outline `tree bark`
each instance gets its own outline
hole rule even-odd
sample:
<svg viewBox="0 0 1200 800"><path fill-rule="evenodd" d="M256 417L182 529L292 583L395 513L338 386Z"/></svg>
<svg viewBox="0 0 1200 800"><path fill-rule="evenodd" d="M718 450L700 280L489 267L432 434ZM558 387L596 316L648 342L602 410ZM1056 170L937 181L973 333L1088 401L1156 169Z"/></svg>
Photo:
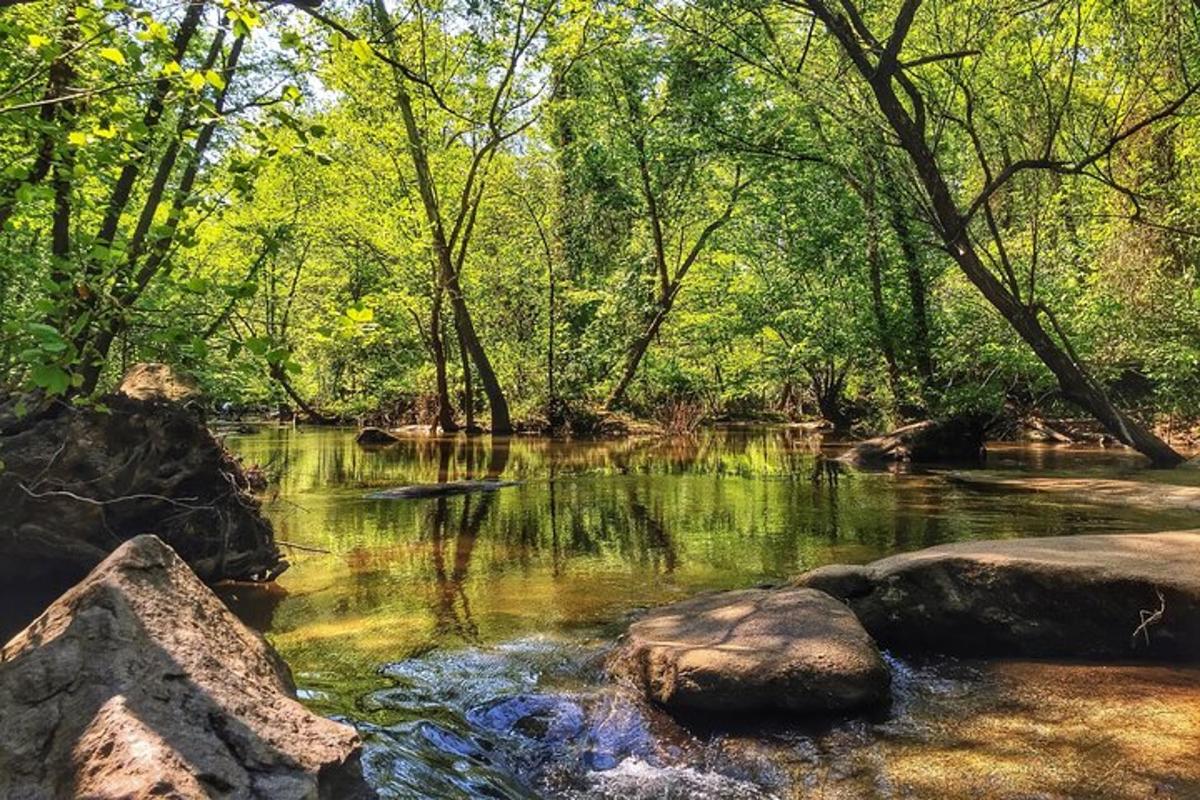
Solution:
<svg viewBox="0 0 1200 800"><path fill-rule="evenodd" d="M444 337L442 331L442 305L443 291L440 285L435 286L430 321L430 345L435 366L437 401L437 426L444 432L455 432L460 429L454 418L447 377L447 362Z"/></svg>

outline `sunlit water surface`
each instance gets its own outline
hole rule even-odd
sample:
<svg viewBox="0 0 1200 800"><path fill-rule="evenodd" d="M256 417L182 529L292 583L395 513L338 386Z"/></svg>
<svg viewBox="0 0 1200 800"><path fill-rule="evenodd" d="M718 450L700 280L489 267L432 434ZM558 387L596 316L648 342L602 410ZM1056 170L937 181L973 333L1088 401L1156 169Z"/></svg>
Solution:
<svg viewBox="0 0 1200 800"><path fill-rule="evenodd" d="M893 707L872 717L796 722L775 719L715 729L707 720L689 720L686 729L603 679L603 660L614 639L638 610L704 591L775 583L827 562L857 562L955 540L1198 527L1192 514L1088 505L1068 496L978 490L951 484L934 474L839 472L814 440L790 429L730 429L677 441L560 442L542 439L414 438L384 449L363 450L347 430L274 430L228 437L233 450L277 476L266 507L293 565L272 595L235 590L229 602L252 624L264 630L295 672L302 696L316 711L355 723L367 739L366 770L384 797L727 798L1200 797L1200 669L1012 662L907 661L891 658L896 681ZM996 447L989 452L989 469L1147 478L1136 458L1115 451ZM373 490L409 484L498 477L518 484L492 492L436 499L367 499ZM1151 479L1197 483L1197 474L1177 471Z"/></svg>

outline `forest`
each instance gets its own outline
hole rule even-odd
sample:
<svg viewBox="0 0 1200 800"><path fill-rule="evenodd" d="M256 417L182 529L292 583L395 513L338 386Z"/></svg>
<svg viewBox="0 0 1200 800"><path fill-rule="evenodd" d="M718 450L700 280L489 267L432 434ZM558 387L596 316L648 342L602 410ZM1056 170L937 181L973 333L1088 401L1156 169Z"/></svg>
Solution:
<svg viewBox="0 0 1200 800"><path fill-rule="evenodd" d="M0 0L0 789L0 799L202 798L292 800L971 800L1200 798L1200 58L1199 0Z"/></svg>
<svg viewBox="0 0 1200 800"><path fill-rule="evenodd" d="M133 362L164 361L193 373L216 404L239 409L290 407L311 421L378 420L474 429L587 431L607 411L685 425L700 419L824 419L844 429L876 430L919 417L1010 411L1095 418L1110 435L1168 466L1181 460L1165 439L1200 415L1200 292L1195 264L1200 224L1197 8L1174 0L967 0L856 4L847 0L739 0L732 2L421 0L414 3L5 1L0 12L0 385L34 391L20 402L95 403Z"/></svg>

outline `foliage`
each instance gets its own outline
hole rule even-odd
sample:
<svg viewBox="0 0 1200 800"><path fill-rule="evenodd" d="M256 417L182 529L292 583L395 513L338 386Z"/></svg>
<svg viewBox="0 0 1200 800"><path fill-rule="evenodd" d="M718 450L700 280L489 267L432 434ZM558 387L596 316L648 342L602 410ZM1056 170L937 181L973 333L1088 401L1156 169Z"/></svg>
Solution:
<svg viewBox="0 0 1200 800"><path fill-rule="evenodd" d="M197 0L166 7L125 0L35 0L0 9L0 382L84 401L113 384L130 361L167 360L192 370L218 402L303 404L315 413L350 416L443 403L458 417L503 395L518 418L552 419L560 408L619 403L650 416L784 413L881 422L922 414L997 407L1008 397L1054 404L1060 388L1041 360L954 264L917 164L906 157L869 82L854 79L852 58L814 1L659 4L639 0L484 3L457 1L264 6L238 0ZM1064 0L1033 6L990 0L957 0L916 10L903 45L903 112L916 119L986 268L1056 342L1125 405L1145 413L1200 414L1200 176L1194 76L1197 72L1196 8L1173 0ZM907 5L895 1L863 10L863 30L886 30ZM417 166L424 158L433 212Z"/></svg>

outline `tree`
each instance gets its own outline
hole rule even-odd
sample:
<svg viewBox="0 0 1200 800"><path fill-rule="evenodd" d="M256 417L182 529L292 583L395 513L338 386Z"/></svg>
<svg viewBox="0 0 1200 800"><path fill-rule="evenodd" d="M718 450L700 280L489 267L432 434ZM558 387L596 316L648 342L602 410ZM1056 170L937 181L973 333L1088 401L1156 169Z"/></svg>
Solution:
<svg viewBox="0 0 1200 800"><path fill-rule="evenodd" d="M1035 116L1034 135L1029 136L1028 118L1020 137L989 115L989 123L1014 147L988 154L979 109L986 100L986 80L972 80L983 68L968 70L960 65L969 58L988 62L980 51L940 41L931 32L926 51L909 57L904 49L917 22L920 0L905 0L894 13L886 36L876 36L866 15L850 1L836 9L822 0L789 0L788 5L809 13L824 26L874 96L878 111L913 165L928 205L929 221L942 244L968 279L1027 343L1057 379L1064 396L1088 410L1119 440L1139 450L1159 466L1177 465L1183 458L1136 420L1119 410L1077 357L1047 303L1036 294L1034 261L1030 265L1028 290L1023 290L1006 246L1006 236L993 208L999 194L1029 172L1086 177L1120 188L1104 164L1126 141L1177 113L1200 85L1187 83L1170 91L1169 99L1150 108L1113 106L1112 92L1095 102L1085 84L1102 91L1106 78L1089 74L1085 56L1093 36L1105 36L1113 27L1092 28L1083 16L1094 11L1082 2L1055 3L1018 16L1016 23L994 22L1005 35L1030 24L1051 24L1071 19L1073 37L1049 65L1039 65L1046 112ZM973 146L984 178L983 185L964 201L957 199L938 156L935 135L943 125L961 128ZM1148 64L1134 57L1121 78L1137 87L1160 89L1159 63ZM932 31L954 30L976 7L951 8L931 24ZM950 78L942 95L920 76L922 69L946 69ZM1091 135L1080 142L1064 122L1074 114L1089 120ZM996 272L984 262L987 257L996 264ZM1053 334L1041 324L1049 320Z"/></svg>

